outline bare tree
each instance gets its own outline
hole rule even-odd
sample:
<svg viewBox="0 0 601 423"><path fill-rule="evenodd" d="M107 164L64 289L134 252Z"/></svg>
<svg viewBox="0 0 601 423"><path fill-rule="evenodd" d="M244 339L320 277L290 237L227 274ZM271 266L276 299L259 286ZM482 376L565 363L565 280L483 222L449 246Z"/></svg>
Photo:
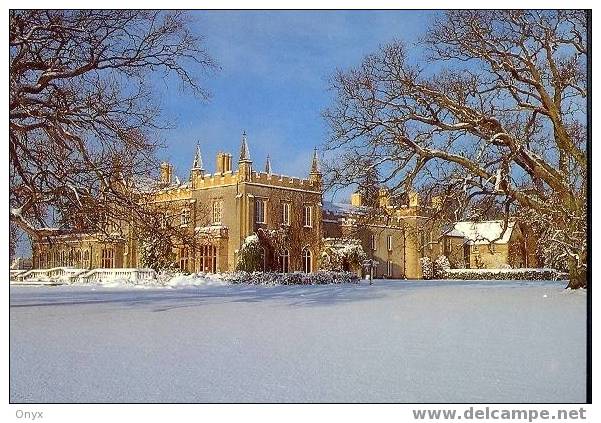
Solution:
<svg viewBox="0 0 601 423"><path fill-rule="evenodd" d="M402 42L393 42L366 58L358 67L337 73L331 80L336 102L324 113L333 134L326 147L338 153L335 168L349 180L361 173L356 156L367 157L378 165L383 181L397 191L412 187L427 187L438 194L445 194L443 210L453 205L455 218L474 217L474 201L485 197L492 198L506 217L518 213L538 229L539 244L545 251L549 263L569 269L571 288L586 286L587 250L587 154L586 146L587 50L587 13L582 11L522 11L450 11L434 20L421 41L424 60L413 60Z"/></svg>
<svg viewBox="0 0 601 423"><path fill-rule="evenodd" d="M188 17L181 12L126 10L25 10L10 12L10 87L9 110L10 190L10 221L32 237L38 239L61 230L102 230L107 220L130 221L133 214L149 214L139 206L139 194L135 188L138 179L156 171L155 150L159 144L153 132L166 127L152 94L152 79L164 78L167 83L174 79L203 99L209 94L198 84L198 74L215 70L215 64L201 46L201 40L190 31ZM146 219L132 219L142 223Z"/></svg>

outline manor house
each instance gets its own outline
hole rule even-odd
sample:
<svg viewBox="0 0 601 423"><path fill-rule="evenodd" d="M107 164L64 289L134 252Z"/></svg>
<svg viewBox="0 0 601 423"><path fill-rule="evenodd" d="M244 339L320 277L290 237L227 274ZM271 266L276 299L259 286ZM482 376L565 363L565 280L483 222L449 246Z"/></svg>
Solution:
<svg viewBox="0 0 601 423"><path fill-rule="evenodd" d="M321 261L335 245L359 244L366 256L378 264L375 271L375 277L419 278L421 274L419 259L425 255L434 257L439 254L438 233L425 224L429 208L420 206L417 193L408 193L403 204L393 203L386 190L380 190L379 203L385 213L374 218L363 202L360 194L353 194L350 204L323 202L322 178L316 150L309 165L307 179L273 173L269 155L262 171L254 168L245 132L242 136L237 168L232 168L232 154L221 152L217 153L214 173L206 171L200 148L196 148L188 180L183 183L174 175L172 165L166 162L161 165L159 182L149 195L154 203L166 204L171 212L163 216L169 223L185 231L191 241L174 248L174 265L187 272L219 272L235 270L240 249L247 237L256 233L264 244L263 269L290 273L294 271L310 272L319 270ZM86 268L144 267L140 242L135 232L130 230L119 239L106 241L92 233L64 233L33 243L33 261L36 268L67 266ZM344 269L361 272L361 265L344 263Z"/></svg>

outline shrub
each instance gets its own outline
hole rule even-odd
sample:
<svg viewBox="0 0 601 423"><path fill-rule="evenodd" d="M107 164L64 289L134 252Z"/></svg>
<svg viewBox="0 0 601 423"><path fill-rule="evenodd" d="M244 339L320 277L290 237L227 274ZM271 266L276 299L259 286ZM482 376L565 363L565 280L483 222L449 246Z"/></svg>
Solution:
<svg viewBox="0 0 601 423"><path fill-rule="evenodd" d="M239 250L236 266L236 270L248 272L256 271L263 268L264 260L264 250L257 235L255 234L246 237Z"/></svg>
<svg viewBox="0 0 601 423"><path fill-rule="evenodd" d="M420 262L422 271L422 278L426 280L432 279L433 275L433 265L431 259L428 257L422 257L424 258L420 258Z"/></svg>
<svg viewBox="0 0 601 423"><path fill-rule="evenodd" d="M272 285L280 284L283 285L320 285L329 284L356 283L360 280L354 273L348 272L342 272L320 271L312 273L292 272L294 273L257 272L236 271L238 272L226 273L221 275L222 280L235 284Z"/></svg>
<svg viewBox="0 0 601 423"><path fill-rule="evenodd" d="M444 275L446 279L465 280L562 280L566 278L566 274L554 269L546 268L539 269L531 268L523 268L519 269L448 269Z"/></svg>
<svg viewBox="0 0 601 423"><path fill-rule="evenodd" d="M441 254L432 265L433 269L432 274L434 279L441 279L445 278L446 271L450 269L450 264L449 259L445 256Z"/></svg>

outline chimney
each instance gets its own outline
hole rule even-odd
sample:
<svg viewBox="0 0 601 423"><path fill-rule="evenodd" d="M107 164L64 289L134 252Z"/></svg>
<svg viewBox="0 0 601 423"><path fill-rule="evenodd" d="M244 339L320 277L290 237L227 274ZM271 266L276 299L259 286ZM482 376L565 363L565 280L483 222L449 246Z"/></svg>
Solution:
<svg viewBox="0 0 601 423"><path fill-rule="evenodd" d="M410 190L408 194L409 203L408 206L411 207L418 207L419 203L419 198L418 193L413 190Z"/></svg>
<svg viewBox="0 0 601 423"><path fill-rule="evenodd" d="M232 158L231 154L226 153L222 152L218 152L216 159L216 173L223 174L227 172L231 172L231 164L232 160L230 159Z"/></svg>
<svg viewBox="0 0 601 423"><path fill-rule="evenodd" d="M163 162L160 166L160 180L161 184L170 185L172 181L173 166L167 162Z"/></svg>
<svg viewBox="0 0 601 423"><path fill-rule="evenodd" d="M360 207L362 206L362 196L360 193L356 192L351 195L351 203L353 206Z"/></svg>
<svg viewBox="0 0 601 423"><path fill-rule="evenodd" d="M384 208L385 207L389 207L390 205L390 195L388 189L384 187L381 187L378 192L379 206Z"/></svg>

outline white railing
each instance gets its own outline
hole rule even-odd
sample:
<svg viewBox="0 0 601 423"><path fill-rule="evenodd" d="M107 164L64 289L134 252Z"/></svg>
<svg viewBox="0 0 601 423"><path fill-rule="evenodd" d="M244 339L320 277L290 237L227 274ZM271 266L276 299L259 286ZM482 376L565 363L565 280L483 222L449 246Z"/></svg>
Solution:
<svg viewBox="0 0 601 423"><path fill-rule="evenodd" d="M154 270L150 269L126 268L100 268L91 270L68 267L57 267L48 269L35 269L27 271L23 270L10 270L10 283L34 283L38 282L53 283L87 283L104 281L125 280L135 284L141 282L151 280L156 278L156 274Z"/></svg>
<svg viewBox="0 0 601 423"><path fill-rule="evenodd" d="M42 269L35 269L24 271L11 271L10 276L11 283L16 283L21 282L25 283L30 282L73 282L77 276L85 272L85 269L79 269L68 267L54 267L56 268Z"/></svg>
<svg viewBox="0 0 601 423"><path fill-rule="evenodd" d="M78 281L85 283L104 281L124 280L135 283L151 280L156 278L156 272L151 269L127 268L99 268L97 269L93 269L79 276Z"/></svg>

